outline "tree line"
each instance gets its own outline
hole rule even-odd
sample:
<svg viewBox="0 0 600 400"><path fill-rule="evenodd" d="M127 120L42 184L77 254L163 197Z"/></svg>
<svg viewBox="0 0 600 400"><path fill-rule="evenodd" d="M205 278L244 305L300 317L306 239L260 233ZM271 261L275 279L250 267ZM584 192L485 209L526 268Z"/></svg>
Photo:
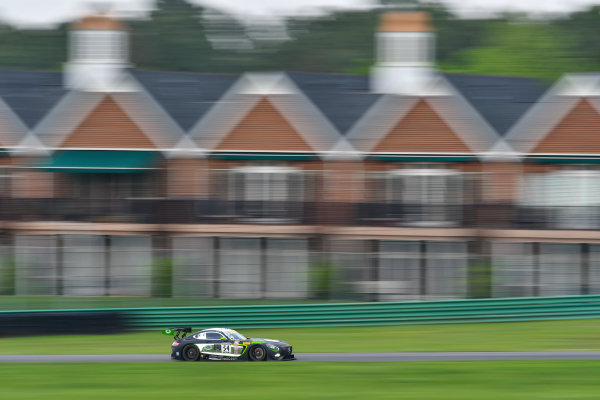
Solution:
<svg viewBox="0 0 600 400"><path fill-rule="evenodd" d="M129 21L132 64L138 69L236 73L259 70L317 71L321 72L366 74L374 62L374 35L382 8L356 11L335 11L324 16L287 18L282 27L271 26L264 22L243 23L230 16L210 10L183 0L159 0L147 19ZM427 11L431 14L437 35L436 60L440 71L449 72L537 77L550 81L567 72L595 71L600 69L600 5L585 10L542 20L534 20L523 14L503 14L487 19L460 19L442 4L434 1L404 0L413 8ZM66 60L68 24L63 24L53 29L20 29L0 23L0 68L48 70L60 70ZM255 32L272 32L278 28L286 38L272 38Z"/></svg>

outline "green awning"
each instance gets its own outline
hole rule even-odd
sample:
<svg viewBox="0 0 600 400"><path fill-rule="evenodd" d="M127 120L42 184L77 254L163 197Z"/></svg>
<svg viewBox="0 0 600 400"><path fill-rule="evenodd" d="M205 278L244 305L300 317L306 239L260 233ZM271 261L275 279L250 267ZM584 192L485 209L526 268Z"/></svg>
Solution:
<svg viewBox="0 0 600 400"><path fill-rule="evenodd" d="M303 161L318 160L319 156L314 153L307 153L301 152L297 153L279 152L226 152L222 153L214 153L210 158L232 160L275 160L298 161Z"/></svg>
<svg viewBox="0 0 600 400"><path fill-rule="evenodd" d="M367 157L367 160L380 161L409 162L464 162L477 161L478 157L471 155L418 155L396 154L383 154L379 155L371 155Z"/></svg>
<svg viewBox="0 0 600 400"><path fill-rule="evenodd" d="M158 156L158 152L152 151L105 150L59 150L53 154L47 162L42 165L43 170L58 172L93 173L139 173L154 169Z"/></svg>
<svg viewBox="0 0 600 400"><path fill-rule="evenodd" d="M529 157L525 160L540 163L548 163L567 164L574 163L591 164L595 164L600 163L600 157L596 156L568 156L539 156Z"/></svg>

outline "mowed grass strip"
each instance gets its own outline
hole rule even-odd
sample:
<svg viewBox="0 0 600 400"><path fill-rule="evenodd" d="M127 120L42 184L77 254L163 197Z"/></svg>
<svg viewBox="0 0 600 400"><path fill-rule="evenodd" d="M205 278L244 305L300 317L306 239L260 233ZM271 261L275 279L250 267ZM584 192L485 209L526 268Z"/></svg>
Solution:
<svg viewBox="0 0 600 400"><path fill-rule="evenodd" d="M423 352L458 351L600 351L600 319L585 320L544 321L536 322L429 325L369 327L302 328L239 330L248 337L280 339L293 344L295 353L324 352ZM0 354L150 354L161 353L168 356L172 339L156 330L129 334L105 335L80 335L0 338Z"/></svg>
<svg viewBox="0 0 600 400"><path fill-rule="evenodd" d="M504 361L500 362L479 362L335 363L331 362L281 363L115 363L76 363L6 364L0 365L0 379L2 398L16 400L41 399L84 399L88 400L125 399L185 399L189 398L232 399L236 398L251 399L386 399L447 400L566 399L598 399L597 377L600 370L600 361Z"/></svg>

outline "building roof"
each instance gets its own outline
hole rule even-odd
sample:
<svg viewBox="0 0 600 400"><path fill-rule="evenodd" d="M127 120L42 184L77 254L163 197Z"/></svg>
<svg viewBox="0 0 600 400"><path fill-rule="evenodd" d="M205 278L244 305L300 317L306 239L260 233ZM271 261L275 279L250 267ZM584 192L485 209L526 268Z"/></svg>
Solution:
<svg viewBox="0 0 600 400"><path fill-rule="evenodd" d="M62 77L62 73L58 72L26 71L16 70L0 70L0 96L12 109L28 128L32 128L54 107L66 92L63 86Z"/></svg>
<svg viewBox="0 0 600 400"><path fill-rule="evenodd" d="M144 88L184 131L188 131L219 101L238 79L239 75L158 71L131 70L132 74ZM501 136L508 131L540 97L544 90L543 84L530 78L451 74L445 74L446 78ZM382 96L369 91L369 76L338 74L297 72L288 72L289 78L323 114L341 134L346 134L351 128ZM0 70L0 97L8 104L27 127L32 128L52 109L67 92L62 86L62 72Z"/></svg>
<svg viewBox="0 0 600 400"><path fill-rule="evenodd" d="M240 76L230 74L221 74L151 71L131 70L132 74L178 124L184 131L188 131L225 93Z"/></svg>
<svg viewBox="0 0 600 400"><path fill-rule="evenodd" d="M535 104L545 91L540 81L531 78L460 74L444 74L448 81L457 89L494 129L500 135L504 135L525 113L531 107Z"/></svg>
<svg viewBox="0 0 600 400"><path fill-rule="evenodd" d="M369 77L364 75L353 75L318 73L291 72L287 74L294 82L315 105L325 115L341 134L345 134L364 113L380 98L381 94L372 93L369 89Z"/></svg>
<svg viewBox="0 0 600 400"><path fill-rule="evenodd" d="M452 84L499 135L506 133L540 97L544 93L545 89L541 82L532 78L479 75L455 74L443 74L448 81ZM314 103L342 134L346 134L355 123L381 98L382 94L375 94L370 91L370 77L366 75L355 75L295 72L287 73L295 83Z"/></svg>

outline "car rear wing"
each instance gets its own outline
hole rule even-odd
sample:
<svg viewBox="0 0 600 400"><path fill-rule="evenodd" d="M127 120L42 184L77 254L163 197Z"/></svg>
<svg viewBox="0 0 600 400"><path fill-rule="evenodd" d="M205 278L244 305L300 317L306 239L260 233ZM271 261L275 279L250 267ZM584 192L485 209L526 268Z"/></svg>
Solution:
<svg viewBox="0 0 600 400"><path fill-rule="evenodd" d="M167 335L171 336L172 334L174 337L174 339L184 338L187 334L192 332L192 328L190 327L176 327L178 328L166 329L162 330L161 333Z"/></svg>

